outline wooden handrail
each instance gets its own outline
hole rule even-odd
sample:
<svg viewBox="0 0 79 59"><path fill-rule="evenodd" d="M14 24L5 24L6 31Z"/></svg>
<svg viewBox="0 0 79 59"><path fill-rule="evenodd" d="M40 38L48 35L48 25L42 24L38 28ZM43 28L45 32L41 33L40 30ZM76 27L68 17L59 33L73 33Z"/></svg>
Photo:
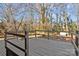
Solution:
<svg viewBox="0 0 79 59"><path fill-rule="evenodd" d="M76 56L78 56L79 52L79 50L74 41L72 39L71 41L72 45L73 45L75 50Z"/></svg>
<svg viewBox="0 0 79 59"><path fill-rule="evenodd" d="M5 34L17 36L21 37L25 37L25 35L13 33L9 32L5 32Z"/></svg>
<svg viewBox="0 0 79 59"><path fill-rule="evenodd" d="M25 34L23 35L22 34L14 33L13 32L5 32L5 48L6 48L6 52L7 52L7 48L9 47L7 45L8 42L11 45L19 49L19 50L23 51L25 53L25 56L29 55L28 32L25 31ZM25 43L24 44L25 44L25 46L24 49L16 45L16 44L13 43L12 42L8 41L9 39L7 38L7 35L13 35L13 36L22 37L24 38L24 41ZM14 53L14 52L12 52L12 50L9 49L11 52ZM6 48L7 47L7 48ZM6 55L7 55L7 54Z"/></svg>
<svg viewBox="0 0 79 59"><path fill-rule="evenodd" d="M7 42L13 46L19 49L24 52L26 51L22 48L9 41L6 40L6 42Z"/></svg>

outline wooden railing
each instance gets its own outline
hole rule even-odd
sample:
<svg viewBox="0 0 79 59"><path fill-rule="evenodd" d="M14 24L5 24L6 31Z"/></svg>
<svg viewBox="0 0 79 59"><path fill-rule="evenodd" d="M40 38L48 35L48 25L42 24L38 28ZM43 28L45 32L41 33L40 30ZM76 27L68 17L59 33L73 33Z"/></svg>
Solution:
<svg viewBox="0 0 79 59"><path fill-rule="evenodd" d="M79 44L79 41L78 43L79 39L78 37L79 35L78 31L76 31L76 32L75 36L76 34L75 40L71 40L71 42L74 47L75 51L75 55L78 56L79 56L79 46L78 48ZM73 39L73 38L72 37L72 39Z"/></svg>
<svg viewBox="0 0 79 59"><path fill-rule="evenodd" d="M32 32L36 34L32 34L35 35L36 38L38 34L39 35L43 35L41 33L39 34L35 33L38 32L46 32L49 40L50 33L49 35L49 33L52 32L54 31L51 31L47 30L49 31L44 30L46 31L42 30L33 30L35 31L30 31L26 32L26 30L24 35L20 34L18 34L10 32L5 32L5 42L6 54L7 56L11 54L15 55L19 55L17 54L8 47L7 44L8 43L17 48L25 53L25 56L29 55L29 43L28 36L28 32ZM8 40L7 35L11 35L24 38L24 42L26 43L24 43L25 47L24 49L20 47L9 41ZM79 39L77 35L75 41L71 40L71 42L74 47L76 56L78 56L79 54L78 43L78 39ZM10 52L11 52L11 53L10 54Z"/></svg>
<svg viewBox="0 0 79 59"><path fill-rule="evenodd" d="M17 56L19 55L15 53L17 52L12 51L8 46L9 43L11 45L22 51L25 53L25 56L29 55L29 42L28 38L28 34L25 30L25 34L24 35L12 33L10 32L5 32L5 42L6 54L7 56L14 55L12 56ZM8 40L7 34L8 35L12 35L17 37L21 37L24 38L24 47L25 45L24 49L9 41L11 39ZM8 44L7 44L7 43L8 43Z"/></svg>
<svg viewBox="0 0 79 59"><path fill-rule="evenodd" d="M56 33L58 33L51 30L35 30L33 31L27 31L29 32L29 36L34 35L35 38L40 37L47 38L49 41L50 38L54 38L53 34ZM32 33L34 34L31 34Z"/></svg>
<svg viewBox="0 0 79 59"><path fill-rule="evenodd" d="M75 51L75 55L78 56L79 54L79 48L78 47L72 39L71 42L74 47Z"/></svg>

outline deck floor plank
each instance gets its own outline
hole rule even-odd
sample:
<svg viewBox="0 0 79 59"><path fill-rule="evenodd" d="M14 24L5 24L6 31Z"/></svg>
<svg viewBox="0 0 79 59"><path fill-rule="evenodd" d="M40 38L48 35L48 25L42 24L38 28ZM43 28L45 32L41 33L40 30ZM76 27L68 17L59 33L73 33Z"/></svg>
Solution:
<svg viewBox="0 0 79 59"><path fill-rule="evenodd" d="M41 38L36 39L35 38L31 39L29 41L29 55L32 56L75 56L74 49L74 48L70 42L57 41L53 40L48 40L43 38L39 39ZM5 56L5 52L6 54L5 49L4 40L0 40L0 56ZM23 48L24 48L24 42L23 44L24 40L14 40L16 39L12 40L12 42ZM15 50L12 46L12 49L14 49L14 51L20 54L21 56L22 54L22 52L19 52L16 48Z"/></svg>

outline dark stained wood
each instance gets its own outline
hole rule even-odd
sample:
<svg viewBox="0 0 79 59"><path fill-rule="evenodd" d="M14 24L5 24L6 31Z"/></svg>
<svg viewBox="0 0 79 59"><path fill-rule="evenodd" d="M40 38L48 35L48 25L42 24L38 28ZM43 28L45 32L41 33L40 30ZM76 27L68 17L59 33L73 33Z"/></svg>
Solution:
<svg viewBox="0 0 79 59"><path fill-rule="evenodd" d="M6 56L18 56L18 54L17 54L7 47L6 48Z"/></svg>
<svg viewBox="0 0 79 59"><path fill-rule="evenodd" d="M6 34L11 35L22 37L25 37L25 35L17 34L9 32L5 32Z"/></svg>
<svg viewBox="0 0 79 59"><path fill-rule="evenodd" d="M13 52L12 50L9 49L11 48L8 48L7 43L8 43L13 46L19 49L25 53L25 55L26 57L29 53L29 49L28 44L29 46L28 42L27 38L28 39L27 33L26 30L24 35L13 33L9 32L5 32L5 42L6 54L6 55L10 54L6 51L10 51L11 54L11 51L14 55L18 55L14 53L16 53L17 52ZM9 41L7 41L11 39L9 38L8 40L7 36L7 35L11 35L19 37L23 37L24 39L24 43L25 41L24 46L25 44L25 49L22 48L13 43ZM6 47L7 47L7 48L6 49Z"/></svg>
<svg viewBox="0 0 79 59"><path fill-rule="evenodd" d="M78 46L77 46L73 40L71 40L72 43L74 47L76 56L78 56L79 52Z"/></svg>
<svg viewBox="0 0 79 59"><path fill-rule="evenodd" d="M7 42L13 46L19 49L24 52L26 51L22 48L9 41L6 40L6 42Z"/></svg>

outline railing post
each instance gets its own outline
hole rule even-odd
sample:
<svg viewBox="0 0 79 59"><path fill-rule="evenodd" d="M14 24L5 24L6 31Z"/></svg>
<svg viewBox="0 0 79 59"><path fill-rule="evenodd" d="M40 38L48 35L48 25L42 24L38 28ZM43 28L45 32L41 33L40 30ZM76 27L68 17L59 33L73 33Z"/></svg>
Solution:
<svg viewBox="0 0 79 59"><path fill-rule="evenodd" d="M48 41L49 39L49 29L48 31Z"/></svg>
<svg viewBox="0 0 79 59"><path fill-rule="evenodd" d="M75 52L76 56L78 56L78 51L76 49Z"/></svg>
<svg viewBox="0 0 79 59"><path fill-rule="evenodd" d="M75 43L78 48L78 39L77 35L78 35L78 31L76 31L77 36L76 34L75 41ZM75 50L76 56L78 56L78 52L79 51Z"/></svg>
<svg viewBox="0 0 79 59"><path fill-rule="evenodd" d="M25 31L25 56L29 56L29 44L28 33L29 32Z"/></svg>
<svg viewBox="0 0 79 59"><path fill-rule="evenodd" d="M76 35L75 43L78 48L78 39ZM78 56L78 52L75 48L75 52L76 56Z"/></svg>
<svg viewBox="0 0 79 59"><path fill-rule="evenodd" d="M78 48L78 37L76 35L75 43Z"/></svg>
<svg viewBox="0 0 79 59"><path fill-rule="evenodd" d="M36 37L36 29L35 31L35 39Z"/></svg>
<svg viewBox="0 0 79 59"><path fill-rule="evenodd" d="M7 32L6 34L7 30L6 29L4 35L5 33L4 37L6 37L4 39L5 43L6 55L7 57L8 55L8 51L6 47L7 47L6 38L7 40Z"/></svg>
<svg viewBox="0 0 79 59"><path fill-rule="evenodd" d="M7 36L6 31L5 29L5 36L4 34L5 39L4 37L5 43L5 49L7 45L6 42Z"/></svg>

